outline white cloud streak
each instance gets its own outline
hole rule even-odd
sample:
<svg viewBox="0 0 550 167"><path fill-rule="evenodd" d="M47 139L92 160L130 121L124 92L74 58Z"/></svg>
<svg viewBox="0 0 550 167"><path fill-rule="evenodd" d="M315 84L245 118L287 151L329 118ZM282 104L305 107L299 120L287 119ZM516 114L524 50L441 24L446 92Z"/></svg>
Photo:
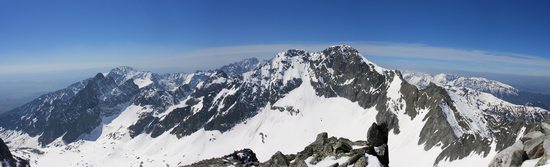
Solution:
<svg viewBox="0 0 550 167"><path fill-rule="evenodd" d="M362 43L351 43L351 46L357 49L368 58L376 58L385 59L377 64L390 64L396 62L403 62L398 60L405 59L414 60L407 64L401 64L407 67L422 67L426 69L432 68L425 64L436 62L442 62L454 64L449 70L459 70L481 72L487 72L508 73L518 75L543 76L550 77L550 60L535 56L512 53L493 52L478 50L471 50L416 44L390 43L375 42L366 42ZM99 60L94 63L83 63L79 62L61 63L24 64L16 65L0 65L0 74L29 73L51 72L90 68L104 68L111 65L128 65L133 66L139 69L154 69L169 68L178 69L188 68L203 69L214 68L250 57L257 57L263 59L268 59L274 56L278 52L284 51L290 49L304 49L310 51L319 51L333 44L268 44L264 45L247 45L207 48L184 52L179 52L182 54L174 54L170 56L160 56L156 55L146 56L139 56L142 58L127 58L129 59L118 58L116 62L107 62L103 63ZM474 69L470 69L462 64L476 64L478 68ZM394 64L398 69L400 64ZM441 64L437 70L441 70Z"/></svg>
<svg viewBox="0 0 550 167"><path fill-rule="evenodd" d="M437 60L452 61L472 62L476 63L480 62L493 63L507 63L529 65L545 67L550 67L550 60L528 55L509 53L501 53L476 50L468 50L451 48L441 47L437 47L419 44L407 44L385 43L373 43L369 44L361 44L355 47L364 54L380 56L410 58L417 58Z"/></svg>

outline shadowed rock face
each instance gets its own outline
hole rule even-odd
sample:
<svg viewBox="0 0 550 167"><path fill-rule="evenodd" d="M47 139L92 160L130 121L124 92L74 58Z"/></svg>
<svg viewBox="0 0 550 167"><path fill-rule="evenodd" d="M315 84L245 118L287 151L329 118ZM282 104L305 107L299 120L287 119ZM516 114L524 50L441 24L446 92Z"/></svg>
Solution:
<svg viewBox="0 0 550 167"><path fill-rule="evenodd" d="M384 123L383 123L379 125L375 123L374 122L368 130L367 135L367 144L371 145L372 146L380 146L384 144L387 144L388 140L388 129L386 124Z"/></svg>
<svg viewBox="0 0 550 167"><path fill-rule="evenodd" d="M3 167L30 167L29 162L28 160L23 159L19 157L13 156L8 147L1 138L0 140L0 166Z"/></svg>
<svg viewBox="0 0 550 167"><path fill-rule="evenodd" d="M389 129L388 129L386 124L384 123L379 124L373 123L367 132L367 145L371 146L369 147L368 147L370 151L374 151L375 155L383 165L388 166L389 164L389 150L387 142L388 142L388 135ZM372 150L370 150L371 148L372 146Z"/></svg>
<svg viewBox="0 0 550 167"><path fill-rule="evenodd" d="M87 80L63 90L42 96L34 101L14 110L4 114L0 118L0 124L3 128L8 129L22 130L32 136L40 135L39 140L40 144L44 145L49 144L61 136L63 141L69 143L74 141L83 134L88 133L100 125L102 116L108 116L117 114L121 109L120 104L128 102L138 92L138 88L131 80L118 85L115 83L115 79L111 77L106 77L99 72L94 78Z"/></svg>

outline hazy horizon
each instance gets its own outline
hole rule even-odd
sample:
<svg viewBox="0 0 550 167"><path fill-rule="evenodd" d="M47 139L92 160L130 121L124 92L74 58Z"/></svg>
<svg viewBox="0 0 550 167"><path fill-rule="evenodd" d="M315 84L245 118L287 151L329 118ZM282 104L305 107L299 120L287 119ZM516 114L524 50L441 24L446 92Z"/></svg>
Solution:
<svg viewBox="0 0 550 167"><path fill-rule="evenodd" d="M0 85L4 85L0 89L0 113L5 112L31 101L41 95L61 89L82 80L93 77L95 74L107 72L117 66L112 67L85 69L73 71L50 72L45 74L23 74L8 76L4 75L0 75ZM431 71L424 69L409 69L396 67L392 62L386 62L378 60L382 58L364 56L370 60L385 68L394 69L402 71L407 71L420 72L434 75L442 73L457 75L467 77L482 77L502 82L511 85L520 90L530 92L545 94L550 94L550 86L544 83L550 83L550 77L513 75L507 74L489 73L453 70ZM138 71L148 71L159 74L170 73L179 73L177 72L190 73L195 71L214 70L221 66L205 67L195 69L182 67L182 68L147 69L140 67L130 66ZM254 57L263 60L267 60L270 58L264 57ZM246 57L242 59L252 58L252 57ZM225 65L232 63L228 61ZM122 66L128 66L130 65L119 65Z"/></svg>

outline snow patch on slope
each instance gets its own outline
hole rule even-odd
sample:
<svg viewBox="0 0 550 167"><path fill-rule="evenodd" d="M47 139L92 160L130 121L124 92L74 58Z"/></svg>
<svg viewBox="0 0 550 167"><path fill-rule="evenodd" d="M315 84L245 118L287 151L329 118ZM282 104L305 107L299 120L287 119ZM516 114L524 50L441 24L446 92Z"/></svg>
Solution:
<svg viewBox="0 0 550 167"><path fill-rule="evenodd" d="M456 118L453 111L451 109L445 102L441 102L439 106L441 109L444 116L451 127L453 131L453 135L454 133L456 137L458 137L462 136L464 132L463 130L456 119Z"/></svg>
<svg viewBox="0 0 550 167"><path fill-rule="evenodd" d="M404 114L397 114L399 120L400 132L399 134L390 133L388 137L389 162L389 166L399 167L406 166L411 166L411 162L414 162L414 166L432 166L435 159L439 154L441 152L441 148L435 147L429 150L424 150L424 146L418 144L420 137L421 128L426 123L422 120L429 111L425 109L419 110L419 115L412 119L408 116Z"/></svg>
<svg viewBox="0 0 550 167"><path fill-rule="evenodd" d="M134 80L134 84L135 84L139 87L137 88L142 88L147 86L153 83L153 81L149 78L151 77L147 77L145 78L139 78Z"/></svg>
<svg viewBox="0 0 550 167"><path fill-rule="evenodd" d="M402 81L399 77L396 76L395 75L390 83L388 90L387 88L387 92L386 96L390 99L388 99L387 103L389 110L396 114L403 113L402 95L400 92L401 85Z"/></svg>

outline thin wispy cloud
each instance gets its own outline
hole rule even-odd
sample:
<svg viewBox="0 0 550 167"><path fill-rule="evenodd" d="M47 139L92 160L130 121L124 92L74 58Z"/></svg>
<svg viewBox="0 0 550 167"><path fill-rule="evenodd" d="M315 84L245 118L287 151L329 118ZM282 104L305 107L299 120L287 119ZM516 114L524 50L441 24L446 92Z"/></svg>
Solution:
<svg viewBox="0 0 550 167"><path fill-rule="evenodd" d="M437 72L438 70L451 71L466 71L496 73L507 74L550 77L550 60L542 58L536 56L513 53L496 52L477 50L471 50L433 46L421 44L388 43L384 42L367 42L365 43L352 43L351 45L358 50L369 59L374 59L376 63L383 65L387 65L397 69L410 70L406 68L421 69L425 69L431 72ZM256 57L264 59L272 58L276 53L294 48L304 49L310 51L320 51L325 48L335 44L307 44L303 45L287 44L273 44L271 45L247 45L211 48L190 52L172 57L170 62L165 62L165 66L179 66L177 65L192 66L209 67L213 68L249 57Z"/></svg>
<svg viewBox="0 0 550 167"><path fill-rule="evenodd" d="M373 43L369 44L362 44L354 46L359 50L365 54L369 54L379 56L398 57L417 58L452 61L473 62L479 62L481 61L499 63L510 63L528 65L547 67L550 67L550 60L533 56L514 53L505 53L493 52L478 50L468 50L442 47L438 47L420 44L410 44L388 43Z"/></svg>
<svg viewBox="0 0 550 167"><path fill-rule="evenodd" d="M381 65L399 69L410 70L407 68L432 70L431 72L455 70L509 74L533 76L543 76L550 77L550 60L535 56L515 53L496 52L479 50L472 50L416 44L377 42L363 42L359 43L351 42L351 46L357 49L368 58ZM209 48L177 52L166 55L142 55L138 57L119 58L102 63L101 60L82 62L49 63L49 62L30 64L0 65L0 74L53 72L89 68L104 68L125 65L133 66L139 69L160 69L164 68L181 69L213 69L245 58L256 57L262 59L271 59L276 53L290 49L304 49L310 51L319 51L333 44L266 44L264 45L245 45Z"/></svg>

